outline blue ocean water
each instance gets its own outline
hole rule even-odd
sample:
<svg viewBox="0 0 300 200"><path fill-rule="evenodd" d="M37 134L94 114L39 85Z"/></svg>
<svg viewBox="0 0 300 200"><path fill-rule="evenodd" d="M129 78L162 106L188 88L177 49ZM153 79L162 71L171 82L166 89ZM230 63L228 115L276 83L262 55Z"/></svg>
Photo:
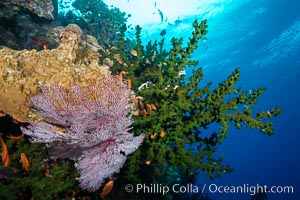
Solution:
<svg viewBox="0 0 300 200"><path fill-rule="evenodd" d="M256 110L267 110L272 107L281 106L282 114L278 117L271 120L275 125L275 134L271 137L254 130L242 129L237 131L233 126L230 131L229 136L219 148L219 152L225 154L225 162L231 165L234 169L233 173L224 175L221 179L210 181L200 174L198 180L200 184L213 184L225 186L235 186L244 185L249 186L266 185L270 188L277 185L280 190L285 186L293 186L292 194L281 192L275 194L269 193L267 198L272 200L291 199L300 199L300 174L299 169L300 165L299 154L300 131L299 127L300 119L300 86L298 82L300 75L300 1L288 0L245 0L241 1L227 0L213 0L209 1L199 0L172 1L162 0L153 1L123 0L107 1L108 5L112 4L132 15L128 23L139 24L143 27L143 41L161 39L159 33L165 28L167 42L173 37L184 37L186 41L191 34L193 19L208 19L208 36L200 42L198 50L193 54L193 58L199 61L199 67L203 68L205 77L204 82L213 81L215 86L224 79L237 67L241 67L241 79L238 84L246 90L262 86L267 89L256 106ZM215 199L230 200L251 199L250 193L244 194L229 194L207 191L208 195ZM164 22L159 18L158 8L164 15Z"/></svg>

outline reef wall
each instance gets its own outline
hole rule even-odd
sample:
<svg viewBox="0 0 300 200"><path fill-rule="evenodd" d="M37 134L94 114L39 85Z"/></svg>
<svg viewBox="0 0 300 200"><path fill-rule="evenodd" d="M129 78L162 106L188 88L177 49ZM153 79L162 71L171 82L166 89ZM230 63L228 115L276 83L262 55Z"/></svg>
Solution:
<svg viewBox="0 0 300 200"><path fill-rule="evenodd" d="M110 73L109 66L100 64L99 62L99 51L105 51L97 43L95 39L91 36L83 35L81 30L77 25L71 24L64 29L59 37L61 44L55 49L49 50L45 49L41 51L31 50L24 50L18 51L7 48L0 49L0 110L22 121L27 121L32 120L36 117L30 112L29 103L29 97L37 93L40 87L44 85L60 84L67 85L76 82L83 85L92 82L96 83L98 79L106 78Z"/></svg>

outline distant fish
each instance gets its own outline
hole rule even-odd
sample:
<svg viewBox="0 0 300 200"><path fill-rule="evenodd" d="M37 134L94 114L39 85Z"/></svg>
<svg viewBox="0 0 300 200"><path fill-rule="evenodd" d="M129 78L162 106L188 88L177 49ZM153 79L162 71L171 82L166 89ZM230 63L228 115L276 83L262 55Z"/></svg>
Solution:
<svg viewBox="0 0 300 200"><path fill-rule="evenodd" d="M157 2L155 0L154 6L156 9Z"/></svg>
<svg viewBox="0 0 300 200"><path fill-rule="evenodd" d="M9 158L7 146L2 138L0 138L1 139L2 147L2 162L4 163L4 167L8 167L10 162L10 159Z"/></svg>
<svg viewBox="0 0 300 200"><path fill-rule="evenodd" d="M100 195L102 198L103 198L109 194L113 188L114 182L112 179L111 181L110 181L107 183L105 185Z"/></svg>
<svg viewBox="0 0 300 200"><path fill-rule="evenodd" d="M114 58L120 63L118 64L123 64L123 60L121 55L120 54L116 54L115 56L114 54Z"/></svg>
<svg viewBox="0 0 300 200"><path fill-rule="evenodd" d="M20 140L24 138L24 134L20 134L22 135L14 136L13 135L7 136L9 139L16 140Z"/></svg>
<svg viewBox="0 0 300 200"><path fill-rule="evenodd" d="M178 25L182 22L179 18L179 16L177 20L176 19L174 23L177 25Z"/></svg>
<svg viewBox="0 0 300 200"><path fill-rule="evenodd" d="M127 86L130 90L132 88L132 84L131 79L127 79Z"/></svg>
<svg viewBox="0 0 300 200"><path fill-rule="evenodd" d="M161 22L165 21L164 20L164 16L161 10L159 9L158 8L158 12L161 18Z"/></svg>
<svg viewBox="0 0 300 200"><path fill-rule="evenodd" d="M136 50L131 50L130 53L134 56L136 57L138 54Z"/></svg>
<svg viewBox="0 0 300 200"><path fill-rule="evenodd" d="M22 163L22 165L26 172L29 173L29 165L30 167L29 161L26 155L24 154L26 153L21 153L21 154L20 158L21 156L20 163Z"/></svg>
<svg viewBox="0 0 300 200"><path fill-rule="evenodd" d="M165 135L165 132L162 130L160 134L160 136L162 139Z"/></svg>
<svg viewBox="0 0 300 200"><path fill-rule="evenodd" d="M249 95L251 96L253 94L253 90L249 89L248 92Z"/></svg>
<svg viewBox="0 0 300 200"><path fill-rule="evenodd" d="M166 35L166 29L163 29L160 33L161 36L164 37L162 36Z"/></svg>

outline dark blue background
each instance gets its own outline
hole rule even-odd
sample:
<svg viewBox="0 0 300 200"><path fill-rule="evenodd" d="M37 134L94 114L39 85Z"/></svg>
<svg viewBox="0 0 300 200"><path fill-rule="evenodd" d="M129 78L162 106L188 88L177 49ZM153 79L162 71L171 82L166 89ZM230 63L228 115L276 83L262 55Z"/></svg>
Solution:
<svg viewBox="0 0 300 200"><path fill-rule="evenodd" d="M240 185L245 184L254 185L259 184L271 186L281 186L290 185L294 187L294 194L269 194L268 199L276 200L285 199L300 199L299 149L300 129L299 130L300 116L300 86L298 82L300 75L300 1L269 0L271 1L253 1L234 8L226 7L224 12L209 19L209 32L204 47L199 49L194 56L200 59L200 65L204 68L205 80L218 82L226 78L233 68L241 67L241 81L237 84L245 89L256 88L262 86L268 88L256 106L257 110L266 110L272 106L281 106L282 114L277 118L272 120L275 125L275 135L271 137L262 134L255 130L242 129L238 131L231 129L229 136L220 147L221 153L225 153L225 162L229 163L235 170L232 174L226 175L221 179L209 182L200 174L199 183L214 183L222 185ZM211 196L217 199L250 199L249 195L218 194Z"/></svg>

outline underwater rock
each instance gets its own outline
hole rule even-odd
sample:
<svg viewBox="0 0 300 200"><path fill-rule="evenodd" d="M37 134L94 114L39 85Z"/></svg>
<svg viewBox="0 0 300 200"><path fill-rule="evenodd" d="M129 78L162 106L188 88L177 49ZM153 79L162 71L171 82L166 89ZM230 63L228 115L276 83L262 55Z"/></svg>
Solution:
<svg viewBox="0 0 300 200"><path fill-rule="evenodd" d="M61 44L55 49L50 50L46 49L41 51L31 50L24 50L18 51L6 48L0 50L0 110L15 117L21 121L30 121L35 119L35 115L30 110L29 100L31 96L36 94L41 86L46 85L60 84L61 85L70 85L75 82L79 82L79 84L85 85L96 82L101 79L107 78L110 73L107 66L99 64L99 50L103 50L103 48L94 44L92 45L80 35L79 27L75 27L77 31L64 31L60 37L61 39ZM72 25L73 28L77 25Z"/></svg>
<svg viewBox="0 0 300 200"><path fill-rule="evenodd" d="M27 10L36 15L39 17L42 17L51 20L55 19L54 18L53 13L54 10L53 1L51 0L35 1L21 0L4 0L0 2L1 11L0 12L0 17L11 18L13 15L17 14L18 11Z"/></svg>
<svg viewBox="0 0 300 200"><path fill-rule="evenodd" d="M62 35L65 30L66 29L62 26L57 26L53 28L52 28L49 30L47 32L45 36L45 40L48 47L48 48L53 49L53 48L57 48L61 42L60 36Z"/></svg>

